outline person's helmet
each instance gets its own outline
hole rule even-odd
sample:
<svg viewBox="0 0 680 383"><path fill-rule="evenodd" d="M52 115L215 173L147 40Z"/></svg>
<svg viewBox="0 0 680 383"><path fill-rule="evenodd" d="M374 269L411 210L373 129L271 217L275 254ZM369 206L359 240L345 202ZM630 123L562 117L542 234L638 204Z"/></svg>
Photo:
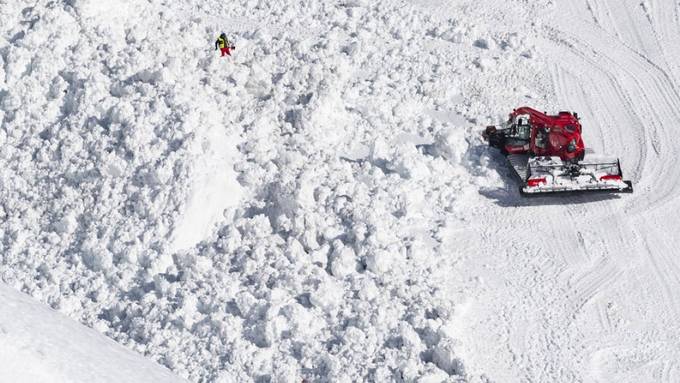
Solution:
<svg viewBox="0 0 680 383"><path fill-rule="evenodd" d="M226 38L226 33L222 32L220 35L221 38Z"/></svg>

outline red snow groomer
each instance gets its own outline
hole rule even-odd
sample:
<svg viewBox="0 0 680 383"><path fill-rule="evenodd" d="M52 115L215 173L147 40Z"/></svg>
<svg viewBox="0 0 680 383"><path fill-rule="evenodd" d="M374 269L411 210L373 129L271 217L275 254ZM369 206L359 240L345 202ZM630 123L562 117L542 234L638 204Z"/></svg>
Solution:
<svg viewBox="0 0 680 383"><path fill-rule="evenodd" d="M547 115L529 107L522 107L513 110L509 115L509 119L503 127L488 126L482 135L491 147L498 148L507 158L522 183L520 193L524 195L534 195L544 193L579 191L599 191L632 192L632 182L623 180L619 159L590 155L586 156L586 151L581 134L582 129L577 113L560 112L556 115Z"/></svg>

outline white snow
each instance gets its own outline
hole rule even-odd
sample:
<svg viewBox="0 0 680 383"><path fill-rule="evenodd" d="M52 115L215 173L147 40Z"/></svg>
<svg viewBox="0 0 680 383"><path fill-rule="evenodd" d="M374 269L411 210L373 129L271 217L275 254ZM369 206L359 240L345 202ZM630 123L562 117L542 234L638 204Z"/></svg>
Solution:
<svg viewBox="0 0 680 383"><path fill-rule="evenodd" d="M673 234L679 232L676 157L680 144L673 130L680 118L677 5L659 1L443 0L322 2L189 0L180 4L163 1L14 1L0 5L0 280L195 382L268 381L547 382L671 382L680 380L678 273ZM586 143L598 153L618 156L636 191L633 195L521 198L504 158L481 141L480 132L522 104L549 111L574 110L582 117ZM222 30L237 43L232 57L220 58L211 45Z"/></svg>
<svg viewBox="0 0 680 383"><path fill-rule="evenodd" d="M0 361L0 381L17 383L48 382L81 383L92 382L138 382L143 383L158 382L168 383L185 381L176 377L167 369L125 348L93 330L88 328L21 293L0 283Z"/></svg>
<svg viewBox="0 0 680 383"><path fill-rule="evenodd" d="M176 226L173 231L171 250L181 250L194 246L202 240L209 238L218 223L226 219L231 220L233 215L233 208L237 206L241 197L242 190L233 167L238 141L238 136L226 136L224 132L220 132L219 127L215 126L201 139L197 140L196 144L200 149L191 151L194 163L194 174L190 181L190 190L187 197L187 202L176 222Z"/></svg>

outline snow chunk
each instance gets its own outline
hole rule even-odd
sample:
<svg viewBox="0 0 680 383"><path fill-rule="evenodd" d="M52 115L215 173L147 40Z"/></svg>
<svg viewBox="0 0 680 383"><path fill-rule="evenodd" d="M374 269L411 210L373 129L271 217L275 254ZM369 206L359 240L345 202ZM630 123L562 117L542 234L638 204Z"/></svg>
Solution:
<svg viewBox="0 0 680 383"><path fill-rule="evenodd" d="M387 251L383 250L378 250L370 254L369 254L366 260L367 268L371 271L377 274L381 274L386 272L390 269L391 265L390 255Z"/></svg>
<svg viewBox="0 0 680 383"><path fill-rule="evenodd" d="M405 179L412 179L419 180L430 176L430 171L422 156L418 151L415 145L405 142L398 142L393 146L389 145L384 141L379 139L375 141L372 148L371 157L373 163L379 165L383 164L386 170L395 172Z"/></svg>
<svg viewBox="0 0 680 383"><path fill-rule="evenodd" d="M417 383L440 383L448 381L449 377L446 373L440 370L433 370L427 372L417 379Z"/></svg>
<svg viewBox="0 0 680 383"><path fill-rule="evenodd" d="M173 233L172 249L176 251L191 247L210 236L218 223L226 220L232 217L225 217L225 210L235 207L239 202L243 192L233 168L234 158L236 150L237 137L229 137L215 126L202 134L206 135L199 139L197 143L201 148L194 148L196 159L193 163L191 189L187 202L179 218Z"/></svg>
<svg viewBox="0 0 680 383"><path fill-rule="evenodd" d="M12 112L20 109L22 105L22 101L20 95L15 92L9 91L0 92L0 108L1 108L8 112Z"/></svg>
<svg viewBox="0 0 680 383"><path fill-rule="evenodd" d="M321 282L319 288L314 292L310 294L310 302L315 306L327 313L331 313L335 311L342 301L344 290L340 284L330 279L326 279L325 281Z"/></svg>
<svg viewBox="0 0 680 383"><path fill-rule="evenodd" d="M380 292L374 281L370 279L364 279L360 284L360 290L358 291L358 295L362 300L371 301L378 298Z"/></svg>
<svg viewBox="0 0 680 383"><path fill-rule="evenodd" d="M356 271L356 255L353 249L345 246L341 243L338 245L334 243L334 249L331 258L331 271L333 275L339 278L342 278Z"/></svg>
<svg viewBox="0 0 680 383"><path fill-rule="evenodd" d="M77 220L77 215L74 211L70 211L65 214L61 219L53 223L54 230L58 233L63 234L72 234L78 225Z"/></svg>
<svg viewBox="0 0 680 383"><path fill-rule="evenodd" d="M435 149L438 154L455 164L461 164L468 149L468 144L466 140L464 129L456 127L450 127L445 129L444 129L437 134L435 140Z"/></svg>
<svg viewBox="0 0 680 383"><path fill-rule="evenodd" d="M185 327L190 329L196 321L198 321L200 317L197 307L198 299L193 295L186 295L183 299L181 308L178 313L182 319L183 323Z"/></svg>
<svg viewBox="0 0 680 383"><path fill-rule="evenodd" d="M94 271L103 271L110 270L113 265L113 260L112 255L100 241L95 238L90 238L84 242L81 248L81 253L82 259L86 266L87 266Z"/></svg>
<svg viewBox="0 0 680 383"><path fill-rule="evenodd" d="M465 376L465 368L463 362L456 354L455 349L457 345L457 341L444 337L438 343L434 350L433 357L433 361L437 366L451 375Z"/></svg>

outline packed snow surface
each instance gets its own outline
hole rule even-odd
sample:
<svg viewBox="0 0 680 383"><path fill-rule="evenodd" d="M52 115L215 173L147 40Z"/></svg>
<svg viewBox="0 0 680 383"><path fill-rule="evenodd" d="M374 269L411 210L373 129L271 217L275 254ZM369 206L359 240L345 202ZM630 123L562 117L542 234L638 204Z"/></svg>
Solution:
<svg viewBox="0 0 680 383"><path fill-rule="evenodd" d="M3 281L195 382L403 381L408 382L674 382L680 380L680 281L673 234L680 232L676 127L680 118L680 4L671 1L551 0L282 1L117 0L33 1L0 1L0 276ZM547 111L574 110L582 117L586 144L597 152L620 157L625 176L635 182L633 195L573 195L522 200L504 158L481 141L483 126L501 122L512 109L523 104ZM237 45L232 57L222 58L213 49L214 38L223 30Z"/></svg>
<svg viewBox="0 0 680 383"><path fill-rule="evenodd" d="M52 382L79 383L99 382L180 383L185 381L176 377L168 370L112 341L96 331L90 329L36 301L30 297L0 283L0 361L0 381L18 383Z"/></svg>

